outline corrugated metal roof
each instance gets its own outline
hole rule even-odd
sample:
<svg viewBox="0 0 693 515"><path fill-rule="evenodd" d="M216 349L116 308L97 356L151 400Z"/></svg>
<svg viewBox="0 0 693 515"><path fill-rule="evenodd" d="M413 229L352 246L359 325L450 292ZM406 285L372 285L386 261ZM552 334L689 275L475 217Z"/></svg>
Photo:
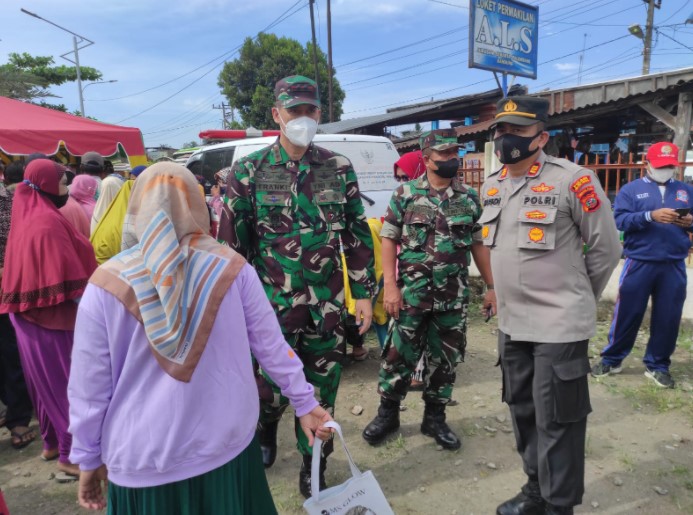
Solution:
<svg viewBox="0 0 693 515"><path fill-rule="evenodd" d="M547 98L551 103L550 110L551 116L583 108L625 99L639 95L661 91L689 82L693 82L693 68L686 68L666 72L585 85L557 90L533 93L532 95Z"/></svg>
<svg viewBox="0 0 693 515"><path fill-rule="evenodd" d="M403 110L364 117L354 118L331 123L321 124L318 129L318 133L333 134L337 134L354 130L373 125L384 124L393 120L428 110L436 107L429 105L410 108ZM442 101L438 104L445 104L447 101Z"/></svg>
<svg viewBox="0 0 693 515"><path fill-rule="evenodd" d="M475 134L489 130L491 126L495 121L494 119L491 119L471 125L456 127L455 130L457 137Z"/></svg>
<svg viewBox="0 0 693 515"><path fill-rule="evenodd" d="M375 125L394 126L404 123L413 123L418 120L410 120L412 116L421 113L431 114L417 121L432 121L441 113L445 116L456 109L474 109L474 106L490 102L495 103L501 96L499 89L495 89L483 92L410 105L402 106L388 109L386 113L375 115L344 120L336 122L324 124L319 127L318 131L324 133L341 133L364 128ZM510 90L510 94L526 94L526 87L521 85L514 85Z"/></svg>

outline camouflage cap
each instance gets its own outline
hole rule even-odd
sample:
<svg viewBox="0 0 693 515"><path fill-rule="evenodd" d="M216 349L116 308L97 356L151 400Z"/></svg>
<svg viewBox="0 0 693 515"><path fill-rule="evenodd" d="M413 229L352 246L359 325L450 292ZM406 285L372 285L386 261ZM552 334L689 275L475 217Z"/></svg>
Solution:
<svg viewBox="0 0 693 515"><path fill-rule="evenodd" d="M282 78L276 83L274 92L276 100L282 107L289 108L303 104L309 104L314 106L320 108L320 100L318 96L318 90L316 82L311 79L304 76L296 75Z"/></svg>
<svg viewBox="0 0 693 515"><path fill-rule="evenodd" d="M527 96L514 96L501 99L497 104L497 112L494 125L502 122L517 125L525 126L532 125L539 122L548 122L549 101L543 98Z"/></svg>
<svg viewBox="0 0 693 515"><path fill-rule="evenodd" d="M448 137L443 134L430 131L422 134L419 141L420 147L422 151L429 147L435 151L441 151L460 147L455 137Z"/></svg>

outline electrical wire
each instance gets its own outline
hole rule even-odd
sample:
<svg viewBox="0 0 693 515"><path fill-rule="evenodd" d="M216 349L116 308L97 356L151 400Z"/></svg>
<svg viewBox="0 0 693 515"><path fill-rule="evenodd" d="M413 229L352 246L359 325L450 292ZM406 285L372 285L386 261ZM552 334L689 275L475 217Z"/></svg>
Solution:
<svg viewBox="0 0 693 515"><path fill-rule="evenodd" d="M239 47L233 49L223 53L209 61L179 76L153 87L134 93L123 96L106 99L90 100L93 101L109 101L125 99L152 91L172 83L193 73L221 59L224 59L237 51ZM303 0L297 0L292 6L281 14L280 18L297 5ZM271 25L263 30L268 30L275 25Z"/></svg>
<svg viewBox="0 0 693 515"><path fill-rule="evenodd" d="M657 30L657 34L661 35L671 40L689 50L693 51L693 48L688 46L674 38L668 35L661 31Z"/></svg>
<svg viewBox="0 0 693 515"><path fill-rule="evenodd" d="M399 73L410 70L411 68L423 66L430 64L429 60L416 63L410 63L404 68L364 79L359 80L344 84L343 86L348 86L359 83L383 77L387 75ZM381 61L380 64L396 61L414 55L427 52L428 51L448 45L454 42L465 41L469 38L462 38L455 41L433 47L429 49L419 51L409 54L389 59L385 61ZM375 66L379 63L373 63L371 64L362 66L358 68L347 70L346 73ZM576 26L560 33L562 36L566 32L575 28L590 24L573 24ZM548 20L539 24L540 26L544 26L553 22L552 20ZM448 56L456 55L461 52L457 52L450 54L445 55L447 56L438 57L437 60ZM610 16L614 14L618 14L625 11L624 10L621 10L611 13L605 16ZM553 33L546 37L550 37L560 34L558 33ZM612 0L607 3L613 3L619 0ZM637 5L625 10L637 8ZM595 9L595 7L593 7L584 12ZM340 74L345 72L340 69ZM625 27L627 25L617 25ZM384 83L379 83L375 85L380 85ZM573 4L577 6L580 2L578 4Z"/></svg>
<svg viewBox="0 0 693 515"><path fill-rule="evenodd" d="M473 83L429 94L404 101L401 101L383 105L351 111L343 114L350 114L384 108L394 106L398 106L424 99L432 98L440 95L467 88L471 86L494 81L494 79L490 78ZM573 52L548 60L542 62L538 65L540 66L581 53L584 50L580 49L580 50ZM627 34L608 41L598 43L590 47L585 48L584 51L590 50L631 36Z"/></svg>
<svg viewBox="0 0 693 515"><path fill-rule="evenodd" d="M133 115L126 117L114 123L119 124L125 121L129 120L152 110L166 102L179 94L204 78L223 64L223 62L215 65L203 74L180 89L171 95L151 106ZM304 6L295 10L291 13L285 16L282 14L273 22L267 27L260 32L261 33L266 31L277 25L278 23L287 19L306 7L309 4L305 4ZM244 44L240 44L234 51L235 54ZM298 0L294 5L298 5L302 0ZM256 35L254 39L258 39Z"/></svg>

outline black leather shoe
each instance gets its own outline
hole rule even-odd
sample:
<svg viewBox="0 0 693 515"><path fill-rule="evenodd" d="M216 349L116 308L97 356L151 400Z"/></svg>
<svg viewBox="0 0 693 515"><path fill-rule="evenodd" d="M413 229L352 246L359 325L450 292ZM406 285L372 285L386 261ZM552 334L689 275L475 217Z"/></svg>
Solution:
<svg viewBox="0 0 693 515"><path fill-rule="evenodd" d="M260 445L263 463L265 468L269 468L275 463L277 452L277 437L278 421L272 422L258 423L257 431L258 439Z"/></svg>
<svg viewBox="0 0 693 515"><path fill-rule="evenodd" d="M546 504L541 495L538 482L534 481L529 481L522 488L520 493L511 499L498 506L496 512L497 515L545 515Z"/></svg>
<svg viewBox="0 0 693 515"><path fill-rule="evenodd" d="M380 405L378 409L378 415L367 425L362 434L363 438L371 445L375 445L383 441L388 435L397 430L400 426L399 411L400 403L383 397L381 397Z"/></svg>
<svg viewBox="0 0 693 515"><path fill-rule="evenodd" d="M546 509L544 513L546 515L573 515L574 511L573 507L566 507L556 506L546 503Z"/></svg>
<svg viewBox="0 0 693 515"><path fill-rule="evenodd" d="M299 475L299 489L304 498L308 499L312 496L311 492L312 488L311 483L311 474L312 456L308 455L304 456ZM319 487L321 491L327 488L324 476L326 468L326 458L322 457L321 456L320 465Z"/></svg>
<svg viewBox="0 0 693 515"><path fill-rule="evenodd" d="M445 449L454 450L461 448L461 442L457 435L450 429L445 420L445 404L426 403L425 408L423 421L421 425L421 432L425 435L434 438L436 442Z"/></svg>

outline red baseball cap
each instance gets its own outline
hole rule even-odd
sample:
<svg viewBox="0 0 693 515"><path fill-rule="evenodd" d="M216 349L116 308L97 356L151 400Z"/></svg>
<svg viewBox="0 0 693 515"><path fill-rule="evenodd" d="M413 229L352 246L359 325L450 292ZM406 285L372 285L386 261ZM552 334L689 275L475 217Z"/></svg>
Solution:
<svg viewBox="0 0 693 515"><path fill-rule="evenodd" d="M671 167L675 167L679 166L678 155L679 150L677 146L672 143L666 142L661 142L653 144L648 150L646 158L653 168Z"/></svg>

